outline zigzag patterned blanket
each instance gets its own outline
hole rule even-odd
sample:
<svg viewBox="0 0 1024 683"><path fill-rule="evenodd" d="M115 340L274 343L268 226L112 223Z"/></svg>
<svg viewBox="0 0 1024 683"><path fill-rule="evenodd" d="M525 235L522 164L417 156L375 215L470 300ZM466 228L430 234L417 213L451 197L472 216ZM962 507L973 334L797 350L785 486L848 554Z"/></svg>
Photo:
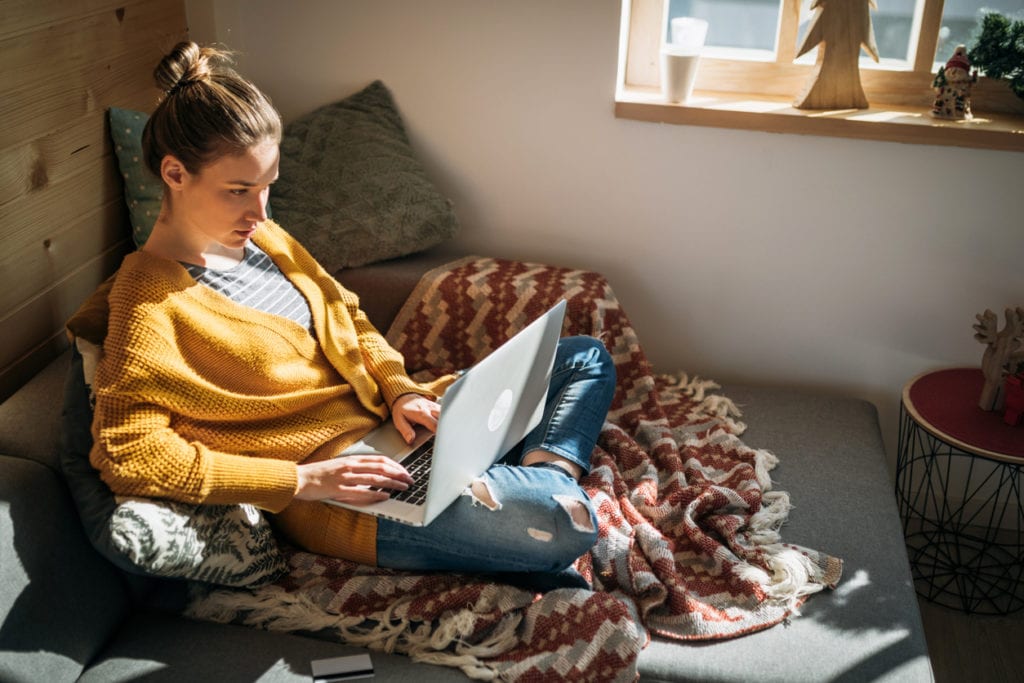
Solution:
<svg viewBox="0 0 1024 683"><path fill-rule="evenodd" d="M348 642L390 652L402 652L420 661L457 667L476 679L612 681L636 679L636 657L651 636L682 640L704 640L733 637L769 627L790 616L808 595L838 582L842 562L819 552L782 543L778 531L790 511L787 494L771 490L769 472L777 461L771 453L748 448L739 438L744 428L732 402L707 390L717 388L712 382L653 374L627 317L604 278L596 273L488 258L467 258L433 271L422 280L388 333L388 340L405 355L408 369L424 379L473 364L563 297L569 302L564 333L591 335L603 340L616 362L619 388L592 458L592 472L582 482L597 507L601 529L597 545L576 564L595 590L563 589L539 595L467 575L418 575L374 568L289 550L290 571L280 582L250 591L215 590L194 600L189 611L193 616L283 630L320 631Z"/></svg>

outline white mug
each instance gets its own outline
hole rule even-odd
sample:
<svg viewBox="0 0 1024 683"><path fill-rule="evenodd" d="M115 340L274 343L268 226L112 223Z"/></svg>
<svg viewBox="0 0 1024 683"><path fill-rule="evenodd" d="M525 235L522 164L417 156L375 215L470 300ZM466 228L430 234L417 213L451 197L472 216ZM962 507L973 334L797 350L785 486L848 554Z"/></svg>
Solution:
<svg viewBox="0 0 1024 683"><path fill-rule="evenodd" d="M672 41L661 48L662 91L667 102L682 103L687 101L692 92L699 64L700 54L705 41L709 23L705 20L689 17L678 17L671 20Z"/></svg>

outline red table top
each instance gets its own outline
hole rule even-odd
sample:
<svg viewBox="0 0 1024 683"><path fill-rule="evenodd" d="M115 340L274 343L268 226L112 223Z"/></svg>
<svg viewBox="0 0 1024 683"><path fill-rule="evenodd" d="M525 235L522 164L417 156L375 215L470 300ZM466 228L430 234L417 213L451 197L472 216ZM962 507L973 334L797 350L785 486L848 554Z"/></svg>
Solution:
<svg viewBox="0 0 1024 683"><path fill-rule="evenodd" d="M984 381L980 368L952 368L924 373L910 381L904 389L903 404L921 426L951 445L976 454L1008 461L1024 460L1024 425L1011 426L1003 422L1003 410L984 411L978 405Z"/></svg>

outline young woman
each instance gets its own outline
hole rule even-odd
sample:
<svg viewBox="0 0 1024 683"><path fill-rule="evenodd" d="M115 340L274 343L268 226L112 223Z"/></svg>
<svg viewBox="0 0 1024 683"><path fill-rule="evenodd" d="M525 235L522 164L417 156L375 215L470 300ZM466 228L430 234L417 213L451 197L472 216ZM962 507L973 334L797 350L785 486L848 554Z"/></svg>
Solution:
<svg viewBox="0 0 1024 683"><path fill-rule="evenodd" d="M326 498L361 505L376 502L412 483L407 470L387 457L367 455L333 457L387 418L411 441L415 424L434 430L440 409L436 400L444 381L427 387L409 379L400 356L370 324L352 295L265 214L269 191L278 174L280 117L263 93L226 66L225 53L183 42L163 59L154 74L165 94L143 132L145 163L165 183L162 210L144 247L125 258L109 294L109 322L94 385L96 396L91 462L114 493L210 504L252 503L274 514L276 526L294 543L309 550L369 564L415 570L540 573L552 585L583 585L570 565L596 541L596 519L587 496L579 486L614 390L614 368L604 346L589 337L560 340L542 423L428 527L415 528L323 503Z"/></svg>

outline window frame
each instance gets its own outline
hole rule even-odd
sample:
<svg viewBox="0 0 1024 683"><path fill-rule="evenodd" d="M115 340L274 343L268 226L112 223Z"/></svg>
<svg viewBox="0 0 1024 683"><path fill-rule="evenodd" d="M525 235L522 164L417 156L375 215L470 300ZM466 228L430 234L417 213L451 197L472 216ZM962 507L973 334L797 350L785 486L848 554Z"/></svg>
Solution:
<svg viewBox="0 0 1024 683"><path fill-rule="evenodd" d="M814 63L795 63L801 0L781 0L774 61L737 59L718 56L702 56L694 88L695 97L685 104L668 104L660 98L660 50L667 22L668 0L622 0L619 65L616 93L616 115L620 117L674 123L867 138L1024 151L1024 102L1015 96L1004 81L981 77L972 89L972 106L976 118L970 122L936 120L929 115L933 100L934 57L942 18L944 0L918 0L911 37L909 69L861 67L860 76L871 109L830 112L794 109L791 105L812 75Z"/></svg>

